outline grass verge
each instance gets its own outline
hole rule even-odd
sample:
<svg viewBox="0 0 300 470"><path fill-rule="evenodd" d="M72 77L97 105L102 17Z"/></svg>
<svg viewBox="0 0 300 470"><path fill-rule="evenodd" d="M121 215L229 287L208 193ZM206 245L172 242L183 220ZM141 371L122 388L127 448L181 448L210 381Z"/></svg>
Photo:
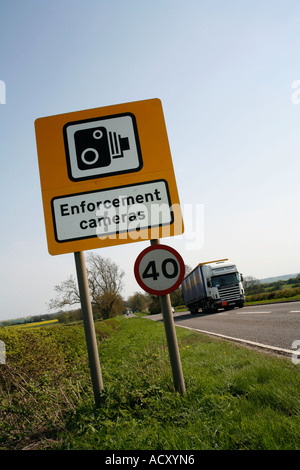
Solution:
<svg viewBox="0 0 300 470"><path fill-rule="evenodd" d="M297 295L289 298L283 297L275 299L270 299L251 301L247 301L245 302L245 306L258 305L264 304L281 303L286 303L291 302L289 303L295 302L300 300L300 295Z"/></svg>
<svg viewBox="0 0 300 470"><path fill-rule="evenodd" d="M42 360L40 349L42 329L30 331L31 339L37 337L33 370L28 369L25 376L16 368L17 360L9 371L1 375L1 399L4 406L1 418L0 441L2 448L90 449L108 450L139 449L155 450L255 449L299 449L300 423L300 404L299 400L300 368L288 359L273 357L226 342L178 328L177 333L187 392L184 397L173 391L173 384L163 324L140 318L114 318L114 326L102 321L96 324L101 340L99 351L105 390L102 394L100 406L95 410L89 375L84 353L85 343L82 327L54 327L45 329L43 352L48 351L46 360L37 366L37 359ZM19 360L26 355L24 350L19 352ZM100 333L99 327L110 330ZM18 331L15 336L26 333Z"/></svg>
<svg viewBox="0 0 300 470"><path fill-rule="evenodd" d="M57 434L65 428L66 418L70 412L74 412L82 404L90 403L92 394L83 325L69 326L56 325L31 329L7 328L0 328L0 340L4 342L6 351L6 364L0 364L0 450L39 449L46 449L60 442ZM111 335L119 326L119 322L115 318L104 322L97 322L95 326L99 342Z"/></svg>

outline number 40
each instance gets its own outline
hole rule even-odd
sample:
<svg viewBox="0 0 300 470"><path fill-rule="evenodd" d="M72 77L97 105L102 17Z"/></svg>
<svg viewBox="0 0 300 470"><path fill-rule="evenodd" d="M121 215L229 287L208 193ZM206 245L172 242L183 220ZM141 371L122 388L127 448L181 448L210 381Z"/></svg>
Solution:
<svg viewBox="0 0 300 470"><path fill-rule="evenodd" d="M171 258L164 259L161 265L161 271L164 277L168 278L169 279L175 278L178 274L179 270L178 264L175 260ZM142 274L142 279L151 278L155 281L157 280L160 275L160 273L157 269L156 265L156 261L150 261L147 265L143 273Z"/></svg>

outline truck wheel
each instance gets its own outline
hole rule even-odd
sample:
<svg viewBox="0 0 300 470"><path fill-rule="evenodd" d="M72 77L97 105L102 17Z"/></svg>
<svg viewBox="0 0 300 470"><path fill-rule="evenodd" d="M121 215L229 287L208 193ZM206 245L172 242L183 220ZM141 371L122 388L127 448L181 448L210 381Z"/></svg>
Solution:
<svg viewBox="0 0 300 470"><path fill-rule="evenodd" d="M215 307L213 302L209 302L209 308L208 312L212 314L217 312L217 309Z"/></svg>
<svg viewBox="0 0 300 470"><path fill-rule="evenodd" d="M202 307L202 312L204 313L211 314L216 312L216 310L214 306L213 302L208 301L204 301Z"/></svg>

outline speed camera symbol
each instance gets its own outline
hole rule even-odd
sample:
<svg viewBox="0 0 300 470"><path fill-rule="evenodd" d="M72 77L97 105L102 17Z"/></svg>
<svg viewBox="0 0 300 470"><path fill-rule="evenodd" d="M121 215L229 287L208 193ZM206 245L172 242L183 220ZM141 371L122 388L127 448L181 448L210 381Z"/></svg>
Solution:
<svg viewBox="0 0 300 470"><path fill-rule="evenodd" d="M136 123L134 115L129 113L123 115L111 116L68 123L64 127L64 138L69 178L74 181L138 171L142 168L142 159Z"/></svg>

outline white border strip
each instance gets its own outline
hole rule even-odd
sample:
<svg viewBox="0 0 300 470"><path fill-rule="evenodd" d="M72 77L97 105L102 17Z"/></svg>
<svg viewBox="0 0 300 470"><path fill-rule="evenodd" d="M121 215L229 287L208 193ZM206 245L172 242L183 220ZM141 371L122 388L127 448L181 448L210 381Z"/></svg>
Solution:
<svg viewBox="0 0 300 470"><path fill-rule="evenodd" d="M181 328L185 328L190 330L193 331L219 337L225 339L236 342L242 343L261 348L271 350L278 353L291 355L295 354L295 350L291 350L278 347L276 347L255 342L248 340L246 340L239 338L232 337L204 330L197 329L181 325L175 323L175 326L177 326Z"/></svg>

